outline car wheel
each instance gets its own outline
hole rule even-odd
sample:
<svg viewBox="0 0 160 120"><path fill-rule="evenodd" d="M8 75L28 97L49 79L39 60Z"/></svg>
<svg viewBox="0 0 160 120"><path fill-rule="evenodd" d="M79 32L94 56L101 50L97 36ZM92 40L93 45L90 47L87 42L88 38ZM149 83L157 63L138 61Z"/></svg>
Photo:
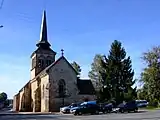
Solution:
<svg viewBox="0 0 160 120"><path fill-rule="evenodd" d="M123 113L124 113L124 110L122 108L120 112Z"/></svg>
<svg viewBox="0 0 160 120"><path fill-rule="evenodd" d="M99 111L97 110L96 109L95 114L99 114Z"/></svg>
<svg viewBox="0 0 160 120"><path fill-rule="evenodd" d="M112 110L107 110L107 113L110 113L111 111Z"/></svg>
<svg viewBox="0 0 160 120"><path fill-rule="evenodd" d="M82 112L78 112L78 115L82 115Z"/></svg>
<svg viewBox="0 0 160 120"><path fill-rule="evenodd" d="M108 112L104 111L102 112L105 114Z"/></svg>
<svg viewBox="0 0 160 120"><path fill-rule="evenodd" d="M134 111L134 112L138 112L138 108L137 107Z"/></svg>
<svg viewBox="0 0 160 120"><path fill-rule="evenodd" d="M75 111L74 115L76 116L77 114Z"/></svg>
<svg viewBox="0 0 160 120"><path fill-rule="evenodd" d="M80 112L76 111L75 110L74 115L79 115L79 113Z"/></svg>
<svg viewBox="0 0 160 120"><path fill-rule="evenodd" d="M70 110L66 110L66 113L70 113Z"/></svg>

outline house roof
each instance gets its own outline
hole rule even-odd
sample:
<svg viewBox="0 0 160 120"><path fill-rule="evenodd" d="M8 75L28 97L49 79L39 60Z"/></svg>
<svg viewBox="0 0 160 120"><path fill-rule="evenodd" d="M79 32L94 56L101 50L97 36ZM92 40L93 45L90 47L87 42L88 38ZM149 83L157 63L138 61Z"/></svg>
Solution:
<svg viewBox="0 0 160 120"><path fill-rule="evenodd" d="M94 95L95 94L95 90L91 81L92 80L84 80L78 79L77 81L77 85L80 92L79 93L79 94L90 95Z"/></svg>

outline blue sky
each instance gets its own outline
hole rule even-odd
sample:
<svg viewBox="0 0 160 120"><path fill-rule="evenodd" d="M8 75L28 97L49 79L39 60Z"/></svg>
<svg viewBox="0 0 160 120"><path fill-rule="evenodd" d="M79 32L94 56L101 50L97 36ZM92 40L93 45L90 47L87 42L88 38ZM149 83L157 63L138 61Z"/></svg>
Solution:
<svg viewBox="0 0 160 120"><path fill-rule="evenodd" d="M0 11L0 22L4 27L0 29L0 67L0 92L5 91L11 99L17 92L30 78L30 55L36 48L35 44L39 39L41 19L43 9L45 8L47 12L48 34L50 43L52 44L52 48L57 52L57 59L60 55L60 49L63 48L66 57L70 62L75 61L81 65L82 71L82 76L80 77L86 78L95 54L99 53L104 54L108 54L108 51L112 42L116 39L121 41L127 52L131 56L133 63L133 67L136 73L134 77L138 77L144 65L140 57L142 54L153 46L159 44L160 36L160 17L159 13L160 9L160 0L33 0L5 0L2 8Z"/></svg>

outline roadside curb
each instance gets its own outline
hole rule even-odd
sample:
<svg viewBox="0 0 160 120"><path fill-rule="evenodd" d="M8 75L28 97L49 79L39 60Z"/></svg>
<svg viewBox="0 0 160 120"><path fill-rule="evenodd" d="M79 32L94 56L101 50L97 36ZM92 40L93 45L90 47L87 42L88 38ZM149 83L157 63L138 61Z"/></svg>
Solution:
<svg viewBox="0 0 160 120"><path fill-rule="evenodd" d="M13 115L61 115L61 113L56 112L58 113L25 113L27 112L23 113L21 112L19 113L0 113L0 116L4 116Z"/></svg>

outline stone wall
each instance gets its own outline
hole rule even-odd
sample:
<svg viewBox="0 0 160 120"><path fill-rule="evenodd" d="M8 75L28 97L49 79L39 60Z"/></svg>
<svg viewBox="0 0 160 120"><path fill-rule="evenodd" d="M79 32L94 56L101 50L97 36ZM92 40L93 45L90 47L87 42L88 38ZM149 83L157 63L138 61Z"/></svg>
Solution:
<svg viewBox="0 0 160 120"><path fill-rule="evenodd" d="M62 58L62 59L55 64L49 71L50 88L49 91L50 89L50 96L49 94L50 98L49 97L50 101L50 111L58 111L60 106L64 105L60 102L61 100L62 102L63 98L59 97L59 94L58 85L59 82L62 78L65 82L66 92L65 96L66 96L65 98L67 99L73 100L69 102L70 104L74 99L75 101L75 96L76 96L78 92L77 83L77 77L75 72L68 64L65 59ZM68 102L68 100L64 101L64 104L68 104Z"/></svg>
<svg viewBox="0 0 160 120"><path fill-rule="evenodd" d="M85 101L86 98L89 102L90 101L96 100L96 96L94 95L79 95L78 94L77 99L81 102Z"/></svg>
<svg viewBox="0 0 160 120"><path fill-rule="evenodd" d="M35 80L36 81L32 81L31 84L31 108L33 111L34 113L36 111L35 98L35 92L37 88L37 81Z"/></svg>
<svg viewBox="0 0 160 120"><path fill-rule="evenodd" d="M20 99L19 92L18 94L14 96L13 103L13 111L19 111L19 105L20 101L19 97Z"/></svg>
<svg viewBox="0 0 160 120"><path fill-rule="evenodd" d="M50 76L46 75L42 77L41 78L41 112L49 112L49 77Z"/></svg>
<svg viewBox="0 0 160 120"><path fill-rule="evenodd" d="M20 102L19 103L19 111L24 111L24 88L22 88L20 92L19 90L19 94L20 98L19 97L20 101L19 99Z"/></svg>
<svg viewBox="0 0 160 120"><path fill-rule="evenodd" d="M29 112L31 112L32 111L31 106L31 89L30 82L29 84L28 82L24 88L24 111Z"/></svg>

